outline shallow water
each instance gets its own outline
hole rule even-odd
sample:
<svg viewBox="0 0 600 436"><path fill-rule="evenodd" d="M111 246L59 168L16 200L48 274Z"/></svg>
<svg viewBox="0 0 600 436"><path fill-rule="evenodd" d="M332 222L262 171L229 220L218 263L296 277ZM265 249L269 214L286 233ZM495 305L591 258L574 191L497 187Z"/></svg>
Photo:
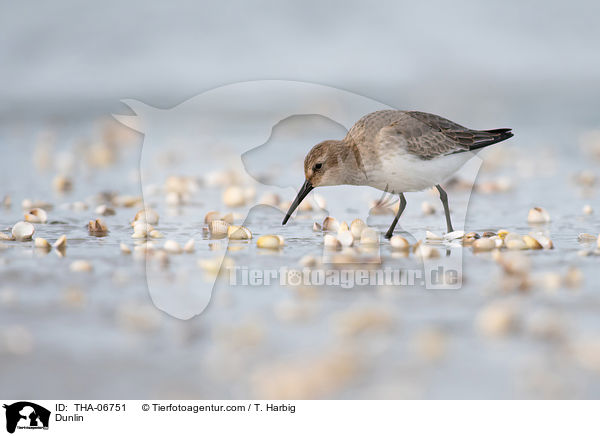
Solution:
<svg viewBox="0 0 600 436"><path fill-rule="evenodd" d="M49 169L40 169L39 139L42 123L19 125L3 125L0 134L5 165L0 177L1 195L10 194L13 207L0 209L0 230L5 231L22 218L21 201L26 198L51 202L48 224L35 224L36 235L52 242L65 233L69 241L65 256L37 251L31 242L0 242L0 383L4 397L66 398L165 397L216 398L274 397L316 398L597 398L600 390L596 371L600 370L600 326L597 315L600 304L596 283L599 256L580 256L579 232L598 234L600 209L588 216L581 214L584 203L598 209L596 186L584 188L572 180L584 168L598 176L599 165L578 149L576 137L552 147L532 131L480 154L485 163L476 181L480 187L487 181L508 180L511 188L502 193L468 192L456 187L448 190L456 228L462 227L461 211L467 210L464 230L480 232L504 228L521 234L540 229L552 238L556 249L519 252L532 263L526 279L508 276L489 253L476 254L455 244L437 247L444 260L446 252L463 257L462 286L459 290L429 290L420 285L406 286L231 286L226 275L217 282L208 309L190 320L180 320L156 308L150 296L147 281L169 297L169 290L206 288L206 277L196 260L213 258L228 246L225 241L212 241L202 228L205 214L211 210L238 212L237 223L244 221L246 208L225 208L221 202L222 186L205 186L206 169L241 168L237 155L203 155L201 164L170 143L161 147L163 154L144 176L144 200L161 214L157 230L182 244L194 237L196 253L169 256L169 265L120 252L119 243L135 246L130 223L139 207L115 207L117 215L103 217L110 231L106 237L89 236L85 224L94 217L100 191L140 196L140 134L119 139L114 161L102 168L94 168L85 160L91 147L74 141L83 136L99 141L97 123L51 126L56 135ZM368 218L369 201L380 198L378 191L328 187L319 193L327 200L328 210L302 214L281 228L282 211L265 206L252 209L245 223L254 233L254 240L229 244L228 255L236 266L258 269L301 268L298 262L304 255L323 256L322 233L312 231L312 223L328 215ZM436 196L426 192L407 195L408 206L397 230L411 240L424 239L426 230L444 233L443 211ZM508 304L514 321L508 332L495 336L485 335L477 321L484 307L499 302ZM168 175L194 176L201 183L182 206L168 207L162 187ZM257 199L265 192L278 192L284 201L291 201L301 177L301 156L292 156L291 183L281 188L259 184L249 177L243 179L244 186L255 186ZM407 258L395 256L386 240L382 241L379 253L384 267L421 271L421 262L412 254ZM257 249L256 237L271 233L283 235L287 244L277 253ZM61 196L52 190L52 180L62 165L73 178L74 190ZM553 221L537 229L527 225L527 211L535 205L547 208ZM88 259L94 268L92 273L74 273L68 268L75 259ZM392 215L370 215L367 223L384 233ZM582 282L564 283L569 267L581 272ZM419 205L425 200L436 206L436 214L424 216ZM89 209L76 211L69 204L83 200ZM550 287L549 273L561 276L561 283Z"/></svg>

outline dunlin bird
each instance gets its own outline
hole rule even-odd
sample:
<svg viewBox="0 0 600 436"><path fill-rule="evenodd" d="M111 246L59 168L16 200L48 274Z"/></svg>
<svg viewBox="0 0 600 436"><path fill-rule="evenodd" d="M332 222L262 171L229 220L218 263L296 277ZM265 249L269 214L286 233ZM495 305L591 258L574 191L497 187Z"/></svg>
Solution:
<svg viewBox="0 0 600 436"><path fill-rule="evenodd" d="M406 206L405 192L419 191L435 186L439 192L444 209L448 233L453 231L446 193L440 184L444 182L474 155L474 151L512 137L511 129L505 128L489 130L472 130L437 115L414 111L383 110L368 114L355 123L343 140L326 140L313 147L306 157L304 163L305 181L282 222L284 226L296 208L311 190L318 186L351 185L369 186L398 195L400 199L399 209L385 237L390 239L394 229Z"/></svg>

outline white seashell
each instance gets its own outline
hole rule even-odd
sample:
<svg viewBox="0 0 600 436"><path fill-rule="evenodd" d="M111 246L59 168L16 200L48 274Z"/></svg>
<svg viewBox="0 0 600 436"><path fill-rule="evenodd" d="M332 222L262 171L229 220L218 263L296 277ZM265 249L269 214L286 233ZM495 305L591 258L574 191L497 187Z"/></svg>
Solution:
<svg viewBox="0 0 600 436"><path fill-rule="evenodd" d="M234 224L234 220L237 216L237 219L241 219L245 218L243 216L239 217L237 213L234 215L233 213L229 213L221 217L221 220L226 222L230 224Z"/></svg>
<svg viewBox="0 0 600 436"><path fill-rule="evenodd" d="M228 228L230 227L230 224L222 220L213 220L208 223L209 232L213 238L221 238L227 236L228 232Z"/></svg>
<svg viewBox="0 0 600 436"><path fill-rule="evenodd" d="M166 252L173 254L178 254L182 252L182 248L181 248L180 244L173 240L168 240L164 243L163 247Z"/></svg>
<svg viewBox="0 0 600 436"><path fill-rule="evenodd" d="M238 226L232 225L228 227L227 236L232 240L239 240L252 239L252 234L249 229L246 228L242 226Z"/></svg>
<svg viewBox="0 0 600 436"><path fill-rule="evenodd" d="M422 258L423 259L428 259L437 258L440 256L438 250L425 244L422 243L417 246L417 248L414 253L417 256Z"/></svg>
<svg viewBox="0 0 600 436"><path fill-rule="evenodd" d="M159 231L155 229L152 229L147 235L154 239L159 239L164 238L164 234L163 234Z"/></svg>
<svg viewBox="0 0 600 436"><path fill-rule="evenodd" d="M134 231L133 238L143 238L147 237L148 233L154 230L152 226L143 222L135 222L133 227Z"/></svg>
<svg viewBox="0 0 600 436"><path fill-rule="evenodd" d="M496 241L490 238L481 238L475 240L472 245L473 250L477 252L481 252L490 251L496 248Z"/></svg>
<svg viewBox="0 0 600 436"><path fill-rule="evenodd" d="M216 211L210 211L205 215L204 222L207 224L211 222L212 221L220 219L220 212Z"/></svg>
<svg viewBox="0 0 600 436"><path fill-rule="evenodd" d="M183 251L187 253L191 253L195 251L195 243L194 239L191 239L187 241L183 248Z"/></svg>
<svg viewBox="0 0 600 436"><path fill-rule="evenodd" d="M229 207L238 207L242 206L246 204L247 198L245 194L243 189L237 186L230 186L224 191L222 196L222 200L225 205Z"/></svg>
<svg viewBox="0 0 600 436"><path fill-rule="evenodd" d="M589 215L593 214L593 210L591 206L589 204L585 204L587 205L584 205L582 211L584 215Z"/></svg>
<svg viewBox="0 0 600 436"><path fill-rule="evenodd" d="M430 231L426 231L426 239L431 240L437 240L435 241L442 240L443 238L443 237L437 234Z"/></svg>
<svg viewBox="0 0 600 436"><path fill-rule="evenodd" d="M600 235L599 233L597 240L597 248L600 249Z"/></svg>
<svg viewBox="0 0 600 436"><path fill-rule="evenodd" d="M509 250L524 250L528 248L528 247L522 237L521 239L517 239L505 240L504 242L506 246Z"/></svg>
<svg viewBox="0 0 600 436"><path fill-rule="evenodd" d="M522 238L526 245L529 249L535 249L533 250L541 249L543 248L541 244L534 238L532 236L526 235Z"/></svg>
<svg viewBox="0 0 600 436"><path fill-rule="evenodd" d="M351 222L350 229L354 238L359 240L362 232L367 226L363 220L359 219L356 219Z"/></svg>
<svg viewBox="0 0 600 436"><path fill-rule="evenodd" d="M465 235L465 232L461 230L457 230L449 233L447 233L444 235L444 239L448 241L460 239Z"/></svg>
<svg viewBox="0 0 600 436"><path fill-rule="evenodd" d="M46 223L47 221L47 215L46 211L40 208L35 208L33 209L32 209L24 215L25 219L25 221L33 223Z"/></svg>
<svg viewBox="0 0 600 436"><path fill-rule="evenodd" d="M111 216L116 214L116 212L113 208L107 207L109 206L102 204L104 205L100 205L95 209L95 213L99 215L106 216Z"/></svg>
<svg viewBox="0 0 600 436"><path fill-rule="evenodd" d="M399 235L394 235L390 240L390 244L392 248L399 250L409 250L410 247L410 243L403 237Z"/></svg>
<svg viewBox="0 0 600 436"><path fill-rule="evenodd" d="M341 246L340 241L334 236L330 234L326 234L324 237L324 245L326 248L333 249L339 249Z"/></svg>
<svg viewBox="0 0 600 436"><path fill-rule="evenodd" d="M42 238L35 238L34 242L34 246L37 248L48 250L52 249L51 248L51 246L46 239Z"/></svg>
<svg viewBox="0 0 600 436"><path fill-rule="evenodd" d="M547 211L540 207L535 207L530 210L528 216L528 223L533 224L538 224L547 223L550 221L550 217Z"/></svg>
<svg viewBox="0 0 600 436"><path fill-rule="evenodd" d="M340 225L336 219L332 217L326 217L323 222L322 227L323 231L332 231L337 232L337 229L338 231Z"/></svg>
<svg viewBox="0 0 600 436"><path fill-rule="evenodd" d="M342 246L346 247L350 247L352 246L354 242L354 238L352 234L349 230L344 230L346 231L338 232L338 239Z"/></svg>
<svg viewBox="0 0 600 436"><path fill-rule="evenodd" d="M490 239L491 239L495 242L496 248L500 248L502 247L504 243L503 239L496 235L489 238Z"/></svg>
<svg viewBox="0 0 600 436"><path fill-rule="evenodd" d="M281 246L281 238L276 235L264 235L260 237L259 237L257 241L257 247L259 248L272 249L279 249Z"/></svg>
<svg viewBox="0 0 600 436"><path fill-rule="evenodd" d="M379 245L379 233L374 229L367 227L361 232L360 241L361 245Z"/></svg>
<svg viewBox="0 0 600 436"><path fill-rule="evenodd" d="M67 244L67 240L66 235L63 235L58 238L58 239L53 245L54 248L58 250L61 250L65 248Z"/></svg>
<svg viewBox="0 0 600 436"><path fill-rule="evenodd" d="M318 223L315 222L313 225L313 231L318 232L322 231L322 226Z"/></svg>
<svg viewBox="0 0 600 436"><path fill-rule="evenodd" d="M147 208L141 210L137 212L135 216L134 221L138 222L144 222L151 225L157 225L159 221L159 214L151 208Z"/></svg>
<svg viewBox="0 0 600 436"><path fill-rule="evenodd" d="M85 260L75 260L77 261L73 261L70 265L70 270L74 272L90 272L94 269L91 263Z"/></svg>
<svg viewBox="0 0 600 436"><path fill-rule="evenodd" d="M18 241L25 241L30 240L35 232L35 228L31 223L20 221L13 226L12 231L12 236Z"/></svg>
<svg viewBox="0 0 600 436"><path fill-rule="evenodd" d="M435 207L430 203L426 201L425 201L421 203L421 209L423 214L426 215L431 215L435 213Z"/></svg>
<svg viewBox="0 0 600 436"><path fill-rule="evenodd" d="M348 231L350 230L348 224L344 221L342 221L339 226L337 231L338 233Z"/></svg>
<svg viewBox="0 0 600 436"><path fill-rule="evenodd" d="M536 237L537 241L541 244L544 249L553 249L554 247L553 243L551 239L542 234L538 235L536 235Z"/></svg>
<svg viewBox="0 0 600 436"><path fill-rule="evenodd" d="M131 253L131 249L126 244L122 243L120 245L120 249L123 254L129 254Z"/></svg>

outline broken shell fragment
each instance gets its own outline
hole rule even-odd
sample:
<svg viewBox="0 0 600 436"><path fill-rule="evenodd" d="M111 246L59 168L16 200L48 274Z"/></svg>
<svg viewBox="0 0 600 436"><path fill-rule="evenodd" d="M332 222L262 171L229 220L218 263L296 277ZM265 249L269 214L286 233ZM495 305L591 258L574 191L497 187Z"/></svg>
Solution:
<svg viewBox="0 0 600 436"><path fill-rule="evenodd" d="M0 232L0 241L4 240L5 241L11 241L15 239L14 236L6 234L2 232Z"/></svg>
<svg viewBox="0 0 600 436"><path fill-rule="evenodd" d="M120 249L123 254L129 254L131 253L131 249L126 244L122 243L120 245Z"/></svg>
<svg viewBox="0 0 600 436"><path fill-rule="evenodd" d="M363 220L359 219L356 219L351 222L350 229L354 238L359 239L363 230L367 227L367 226Z"/></svg>
<svg viewBox="0 0 600 436"><path fill-rule="evenodd" d="M95 219L97 220L90 220L88 224L88 231L90 235L97 236L104 236L108 233L108 229L105 223L100 219Z"/></svg>
<svg viewBox="0 0 600 436"><path fill-rule="evenodd" d="M426 239L429 240L436 241L440 241L444 238L443 237L435 233L430 231L426 231Z"/></svg>
<svg viewBox="0 0 600 436"><path fill-rule="evenodd" d="M230 224L222 220L213 220L208 223L208 228L212 238L222 238L228 235L228 231Z"/></svg>
<svg viewBox="0 0 600 436"><path fill-rule="evenodd" d="M62 250L62 249L66 248L67 242L67 240L66 235L62 235L53 245L54 248L58 250Z"/></svg>
<svg viewBox="0 0 600 436"><path fill-rule="evenodd" d="M94 269L91 263L85 260L75 260L77 261L73 261L70 265L70 270L74 272L90 272Z"/></svg>
<svg viewBox="0 0 600 436"><path fill-rule="evenodd" d="M313 231L318 232L322 231L322 226L318 223L314 222L316 223L313 223Z"/></svg>
<svg viewBox="0 0 600 436"><path fill-rule="evenodd" d="M232 240L241 240L252 239L252 234L250 230L242 226L230 225L227 231L227 236Z"/></svg>
<svg viewBox="0 0 600 436"><path fill-rule="evenodd" d="M461 230L456 230L458 231L455 231L444 234L443 238L448 241L450 241L460 239L464 237L465 236L465 232Z"/></svg>
<svg viewBox="0 0 600 436"><path fill-rule="evenodd" d="M37 248L46 250L50 250L51 248L51 246L46 239L42 238L35 238L34 242L34 246Z"/></svg>
<svg viewBox="0 0 600 436"><path fill-rule="evenodd" d="M182 251L180 244L173 240L166 240L163 247L166 252L173 254L180 254Z"/></svg>
<svg viewBox="0 0 600 436"><path fill-rule="evenodd" d="M28 222L20 221L13 226L12 231L12 236L18 241L26 241L31 239L35 231L34 226Z"/></svg>
<svg viewBox="0 0 600 436"><path fill-rule="evenodd" d="M47 221L47 215L46 211L40 208L35 208L33 209L32 209L24 215L25 219L25 221L33 223L46 223Z"/></svg>
<svg viewBox="0 0 600 436"><path fill-rule="evenodd" d="M581 242L592 242L598 238L594 235L587 233L580 233L578 236L578 240Z"/></svg>
<svg viewBox="0 0 600 436"><path fill-rule="evenodd" d="M348 225L345 221L342 221L339 226L337 231L339 232L337 233L343 232L351 230L350 229Z"/></svg>
<svg viewBox="0 0 600 436"><path fill-rule="evenodd" d="M550 222L550 217L547 211L540 207L535 207L529 210L528 217L528 223L533 224L541 224Z"/></svg>
<svg viewBox="0 0 600 436"><path fill-rule="evenodd" d="M587 205L584 205L582 211L584 215L589 215L593 214L593 210L591 206L589 204L585 204Z"/></svg>
<svg viewBox="0 0 600 436"><path fill-rule="evenodd" d="M410 247L410 243L403 237L399 235L395 235L390 239L390 243L391 247L397 250L408 250Z"/></svg>
<svg viewBox="0 0 600 436"><path fill-rule="evenodd" d="M537 250L543 248L541 244L534 238L532 236L526 235L522 238L526 245L529 249Z"/></svg>
<svg viewBox="0 0 600 436"><path fill-rule="evenodd" d="M275 235L263 235L257 239L257 247L267 249L278 249L282 246L282 241L279 236Z"/></svg>

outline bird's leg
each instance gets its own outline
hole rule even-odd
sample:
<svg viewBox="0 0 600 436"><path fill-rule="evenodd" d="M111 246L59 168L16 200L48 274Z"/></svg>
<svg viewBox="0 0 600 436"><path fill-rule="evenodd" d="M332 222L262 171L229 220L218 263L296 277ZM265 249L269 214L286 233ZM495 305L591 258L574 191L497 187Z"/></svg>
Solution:
<svg viewBox="0 0 600 436"><path fill-rule="evenodd" d="M398 211L390 227L385 236L385 238L390 239L392 236L395 227L398 221L406 206L406 201L405 197L403 193L400 193L399 198L400 198L400 202Z"/></svg>
<svg viewBox="0 0 600 436"><path fill-rule="evenodd" d="M450 216L447 193L442 189L442 188L439 184L435 186L439 192L440 196L440 199L443 205L444 209L447 227L447 231L448 233L453 232L453 229Z"/></svg>

